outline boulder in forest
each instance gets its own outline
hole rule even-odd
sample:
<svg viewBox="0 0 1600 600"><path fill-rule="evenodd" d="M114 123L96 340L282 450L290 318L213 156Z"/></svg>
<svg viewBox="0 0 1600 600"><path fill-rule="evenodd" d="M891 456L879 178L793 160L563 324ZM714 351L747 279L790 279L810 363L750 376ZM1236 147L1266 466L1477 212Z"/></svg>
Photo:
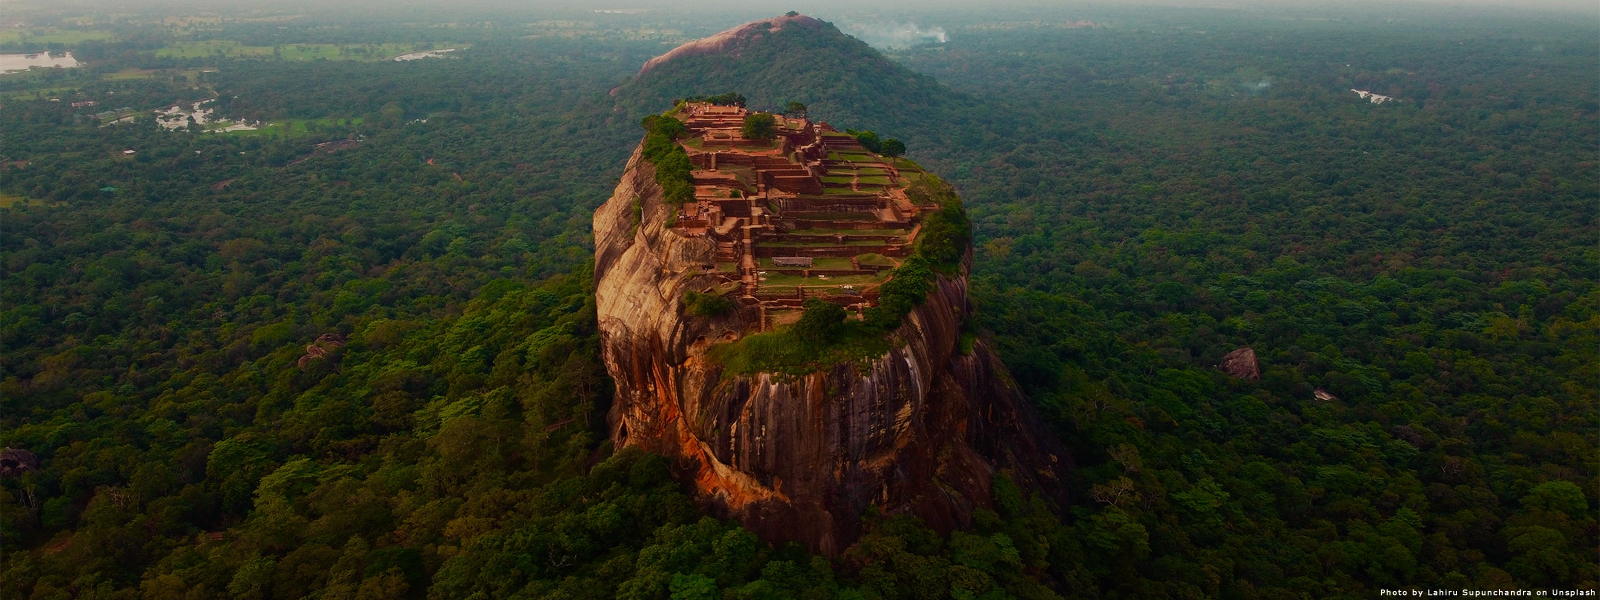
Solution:
<svg viewBox="0 0 1600 600"><path fill-rule="evenodd" d="M1260 373L1259 362L1253 349L1247 347L1235 350L1224 356L1218 368L1236 378L1254 380L1260 380Z"/></svg>
<svg viewBox="0 0 1600 600"><path fill-rule="evenodd" d="M345 345L345 340L341 335L334 333L327 333L320 336L311 344L306 346L306 354L297 361L297 365L301 370L305 370L311 361L329 356L333 350Z"/></svg>
<svg viewBox="0 0 1600 600"><path fill-rule="evenodd" d="M37 470L39 462L35 455L25 449L15 449L7 447L0 451L0 476L9 477L19 476L30 471Z"/></svg>

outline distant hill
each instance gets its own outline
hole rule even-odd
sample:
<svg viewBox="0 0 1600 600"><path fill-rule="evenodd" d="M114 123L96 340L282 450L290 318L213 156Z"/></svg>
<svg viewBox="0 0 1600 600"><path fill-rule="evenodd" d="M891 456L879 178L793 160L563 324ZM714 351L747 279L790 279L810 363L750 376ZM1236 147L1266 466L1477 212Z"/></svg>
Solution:
<svg viewBox="0 0 1600 600"><path fill-rule="evenodd" d="M913 152L945 145L952 134L943 133L968 121L973 113L984 111L973 97L953 91L931 78L897 64L858 39L846 35L829 22L796 14L749 23L681 46L646 63L637 76L612 91L617 100L617 110L636 120L677 98L737 91L746 96L752 109L779 109L792 100L807 104L812 120L824 121L839 128L872 129L885 136L906 138Z"/></svg>

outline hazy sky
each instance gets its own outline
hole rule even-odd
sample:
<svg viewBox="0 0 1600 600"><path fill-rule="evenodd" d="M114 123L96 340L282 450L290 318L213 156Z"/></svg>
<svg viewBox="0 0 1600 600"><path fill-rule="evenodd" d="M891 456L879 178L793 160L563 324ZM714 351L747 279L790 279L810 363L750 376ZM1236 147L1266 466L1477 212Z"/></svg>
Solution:
<svg viewBox="0 0 1600 600"><path fill-rule="evenodd" d="M125 13L150 8L182 14L292 14L357 21L370 14L377 21L409 20L413 21L557 19L581 18L574 11L641 8L649 12L631 20L642 22L670 21L685 34L696 36L793 10L832 22L843 30L879 48L901 47L932 40L944 41L945 28L980 22L1087 20L1102 22L1153 18L1171 25L1195 17L1227 17L1230 12L1273 18L1335 18L1356 20L1397 19L1417 23L1463 17L1492 29L1504 21L1530 19L1600 29L1600 0L967 0L449 0L92 0L0 0L0 24L28 20ZM1158 7L1182 7L1166 12Z"/></svg>
<svg viewBox="0 0 1600 600"><path fill-rule="evenodd" d="M845 11L956 9L1045 7L1056 9L1078 6L1091 9L1119 6L1175 6L1205 8L1251 9L1323 9L1339 12L1367 9L1390 10L1407 6L1440 8L1496 6L1519 9L1574 11L1588 14L1600 24L1600 0L1334 0L1117 0L1089 2L1073 2L1058 0L985 0L978 4L970 0L656 0L552 0L547 2L530 2L524 5L554 4L592 8L607 8L637 6L692 7L698 8L723 7L742 11L764 8L776 13L792 10L808 13L821 13Z"/></svg>
<svg viewBox="0 0 1600 600"><path fill-rule="evenodd" d="M1600 22L1600 1L1592 0L1448 0L1328 1L1242 0L1119 0L1095 2L1075 2L1024 0L984 0L983 6L1025 7L1030 6L1060 7L1075 4L1087 6L1111 6L1120 5L1228 8L1317 8L1331 9L1393 8L1407 4L1438 7L1461 6L1501 6L1515 8L1577 10L1590 13ZM857 0L755 0L750 2L707 2L713 4L749 6L754 5L771 5L774 9L784 6L813 6L830 9L850 8L857 9L879 7L974 8L975 3L970 0L885 0L865 2ZM602 1L592 0L583 4L606 4Z"/></svg>
<svg viewBox="0 0 1600 600"><path fill-rule="evenodd" d="M1279 10L1283 9L1339 12L1380 11L1411 7L1449 8L1494 6L1525 10L1579 12L1600 24L1600 0L1164 0L1101 0L1090 2L1063 0L855 0L454 0L446 5L467 8L504 8L508 9L571 8L595 9L636 7L669 10L722 8L731 11L746 12L759 10L780 13L790 10L822 14L845 12L942 10L1023 9L1030 7L1057 9L1079 7L1090 10L1127 6L1172 6L1208 8ZM67 6L114 11L120 7L161 5L208 10L233 10L298 5L327 9L348 6L406 5L445 6L430 0L346 0L332 3L312 0L0 0L0 10Z"/></svg>

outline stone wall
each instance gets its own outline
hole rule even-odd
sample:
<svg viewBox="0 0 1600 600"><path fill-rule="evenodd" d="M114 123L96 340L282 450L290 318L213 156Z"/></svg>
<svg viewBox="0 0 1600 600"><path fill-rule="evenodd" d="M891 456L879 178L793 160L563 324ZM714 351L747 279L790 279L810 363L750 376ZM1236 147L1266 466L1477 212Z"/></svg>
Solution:
<svg viewBox="0 0 1600 600"><path fill-rule="evenodd" d="M759 245L755 246L753 254L758 258L768 258L776 256L831 257L849 258L864 253L873 253L893 257L903 257L909 255L909 248L901 243L893 245L863 245L806 247Z"/></svg>
<svg viewBox="0 0 1600 600"><path fill-rule="evenodd" d="M802 243L827 243L844 244L851 241L867 241L904 243L905 235L871 235L849 234L779 234L771 237L765 236L760 237L761 241L776 241Z"/></svg>
<svg viewBox="0 0 1600 600"><path fill-rule="evenodd" d="M886 207L888 203L883 199L875 197L866 198L855 196L825 196L817 197L774 198L768 199L768 205L780 213L813 211L828 212L851 212L856 211L865 212Z"/></svg>
<svg viewBox="0 0 1600 600"><path fill-rule="evenodd" d="M818 275L837 276L875 275L877 271L869 270L798 268L770 268L763 270L766 272L792 276L809 277L814 277ZM827 283L819 281L816 285L823 285Z"/></svg>
<svg viewBox="0 0 1600 600"><path fill-rule="evenodd" d="M812 219L794 217L786 220L798 230L815 229L873 230L892 229L910 229L910 224L905 222L885 222L854 220Z"/></svg>
<svg viewBox="0 0 1600 600"><path fill-rule="evenodd" d="M780 171L762 171L761 175L767 187L797 194L823 194L823 189L818 180L803 170L799 169Z"/></svg>

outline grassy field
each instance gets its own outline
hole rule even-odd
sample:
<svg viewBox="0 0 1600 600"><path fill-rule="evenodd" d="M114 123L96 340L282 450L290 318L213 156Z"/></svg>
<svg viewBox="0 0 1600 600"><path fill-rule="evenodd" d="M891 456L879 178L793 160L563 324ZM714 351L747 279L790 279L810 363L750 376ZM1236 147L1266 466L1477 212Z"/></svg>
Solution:
<svg viewBox="0 0 1600 600"><path fill-rule="evenodd" d="M848 258L836 257L818 257L813 259L813 266L808 268L819 269L851 269L853 267ZM772 264L771 258L758 258L757 263L760 269L774 269L781 268L785 269L804 268L807 267L779 267Z"/></svg>
<svg viewBox="0 0 1600 600"><path fill-rule="evenodd" d="M147 119L151 118L148 113L138 110L115 110L115 114L102 118L98 118L100 124L105 125L118 122L129 122L142 118ZM96 109L105 107L95 107ZM106 109L110 111L115 109Z"/></svg>
<svg viewBox="0 0 1600 600"><path fill-rule="evenodd" d="M0 193L0 209L7 209L19 206L46 206L47 204L44 200L38 199L31 199L18 195Z"/></svg>
<svg viewBox="0 0 1600 600"><path fill-rule="evenodd" d="M868 167L860 167L858 168L834 168L829 170L830 175L851 176L857 175L864 176L886 176L888 172L884 168Z"/></svg>
<svg viewBox="0 0 1600 600"><path fill-rule="evenodd" d="M0 91L0 100L12 100L61 97L63 95L74 91L79 88L73 86L66 86L62 87L40 88L34 88L5 91Z"/></svg>
<svg viewBox="0 0 1600 600"><path fill-rule="evenodd" d="M843 362L855 362L859 368L866 368L867 362L888 352L894 346L888 336L867 327L858 320L848 319L836 329L834 340L824 343L801 339L788 327L744 337L736 342L714 346L708 356L725 366L724 377L755 372L773 372L791 375L798 375Z"/></svg>
<svg viewBox="0 0 1600 600"><path fill-rule="evenodd" d="M834 242L804 242L782 241L762 242L762 246L772 247L795 248L830 247L840 246L841 244ZM884 245L890 242L885 242L873 240L847 240L841 245L848 246L861 246Z"/></svg>
<svg viewBox="0 0 1600 600"><path fill-rule="evenodd" d="M784 215L791 218L805 220L863 221L876 221L877 217L874 213L860 212L838 212L816 211L793 211Z"/></svg>
<svg viewBox="0 0 1600 600"><path fill-rule="evenodd" d="M899 261L889 257L874 253L867 253L856 256L858 263L864 265L893 266L899 266Z"/></svg>
<svg viewBox="0 0 1600 600"><path fill-rule="evenodd" d="M84 31L49 28L14 28L16 29L0 30L0 44L32 44L43 45L52 43L66 45L71 45L91 41L106 41L115 39L115 35L108 31L100 31L90 30Z"/></svg>
<svg viewBox="0 0 1600 600"><path fill-rule="evenodd" d="M359 125L363 120L362 118L341 119L325 118L323 119L288 119L272 121L255 130L239 130L223 132L227 135L243 137L291 137L303 135L320 129L347 124L351 126ZM222 129L229 125L219 125L212 129Z"/></svg>
<svg viewBox="0 0 1600 600"><path fill-rule="evenodd" d="M180 76L191 82L198 81L201 72L208 69L143 69L129 68L102 76L107 80L114 80L165 79Z"/></svg>
<svg viewBox="0 0 1600 600"><path fill-rule="evenodd" d="M61 85L61 81L53 81L47 78L48 70L40 69L10 73L3 76L3 80L17 89L0 91L0 100L10 100L60 98L63 103L84 100L95 100L101 103L100 111L115 106L116 100L108 97L90 97L75 93L84 86L96 80L105 81L133 81L138 80L173 81L174 86L206 85L199 83L203 71L215 70L207 67L182 69L144 69L130 68L110 73L96 74L79 71L73 73L72 85Z"/></svg>
<svg viewBox="0 0 1600 600"><path fill-rule="evenodd" d="M924 173L925 171L919 164L909 159L901 157L892 159L891 164L903 174L901 175L909 174Z"/></svg>
<svg viewBox="0 0 1600 600"><path fill-rule="evenodd" d="M769 272L759 284L763 288L781 288L779 291L796 286L804 286L808 288L836 288L840 285L854 285L858 286L878 283L882 280L883 276L868 275L828 276L825 280L818 276L806 277Z"/></svg>
<svg viewBox="0 0 1600 600"><path fill-rule="evenodd" d="M236 41L214 40L194 42L180 42L156 50L157 56L189 58L220 57L240 57L271 58L294 61L323 60L389 60L396 56L413 52L444 48L423 44L405 44L399 43L339 45L335 44L288 44L277 46L245 46Z"/></svg>
<svg viewBox="0 0 1600 600"><path fill-rule="evenodd" d="M810 229L793 229L787 233L807 235L831 235L835 234L854 235L887 235L902 236L906 231L899 229L888 229L874 230L852 229L814 228Z"/></svg>
<svg viewBox="0 0 1600 600"><path fill-rule="evenodd" d="M876 155L865 152L843 152L833 151L828 154L827 158L831 160L854 162L861 162L876 163L882 161Z"/></svg>
<svg viewBox="0 0 1600 600"><path fill-rule="evenodd" d="M843 195L862 194L867 192L853 190L849 188L824 188L824 195Z"/></svg>

